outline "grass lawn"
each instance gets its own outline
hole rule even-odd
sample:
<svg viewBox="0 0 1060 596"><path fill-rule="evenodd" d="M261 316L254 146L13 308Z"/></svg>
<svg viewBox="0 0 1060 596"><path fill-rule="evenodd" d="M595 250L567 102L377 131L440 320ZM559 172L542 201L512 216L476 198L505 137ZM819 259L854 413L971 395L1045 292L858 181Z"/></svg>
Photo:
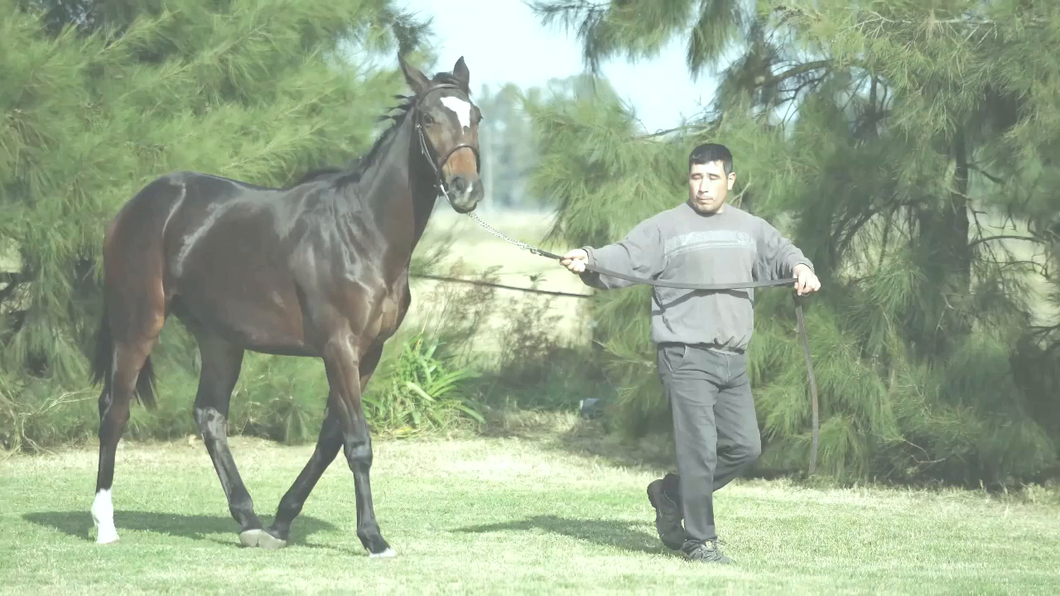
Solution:
<svg viewBox="0 0 1060 596"><path fill-rule="evenodd" d="M1038 503L977 492L810 488L786 481L738 480L717 495L718 523L732 567L690 565L664 548L655 535L644 486L662 470L562 448L562 442L508 438L377 440L373 478L376 509L384 535L399 554L391 560L368 559L353 531L354 503L351 474L341 458L326 472L293 528L292 543L282 552L241 548L217 478L201 443L121 444L114 495L120 544L96 546L89 510L93 495L96 453L92 446L39 457L15 456L0 463L0 592L13 594L120 593L462 593L485 594L508 593L761 593L1060 594L1060 508L1053 497ZM276 504L310 454L310 447L285 447L239 438L233 440L234 454L262 517L270 519Z"/></svg>

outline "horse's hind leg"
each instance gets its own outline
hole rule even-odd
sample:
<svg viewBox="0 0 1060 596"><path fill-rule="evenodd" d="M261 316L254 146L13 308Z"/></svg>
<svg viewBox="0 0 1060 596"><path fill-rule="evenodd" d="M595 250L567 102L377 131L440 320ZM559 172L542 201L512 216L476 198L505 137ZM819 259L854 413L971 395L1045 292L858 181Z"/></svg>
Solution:
<svg viewBox="0 0 1060 596"><path fill-rule="evenodd" d="M117 342L112 345L113 352L111 364L99 402L100 423L99 430L100 446L95 497L91 509L93 521L98 530L97 542L101 544L117 542L119 538L114 524L112 494L116 448L130 415L130 403L135 391L139 375L157 339L157 331L147 339L131 342Z"/></svg>
<svg viewBox="0 0 1060 596"><path fill-rule="evenodd" d="M240 526L240 539L245 546L281 547L261 530L262 525L253 508L253 501L241 478L227 442L227 420L231 395L240 373L244 350L198 327L194 323L189 326L198 341L202 362L200 380L194 410L194 417L226 496L231 514Z"/></svg>

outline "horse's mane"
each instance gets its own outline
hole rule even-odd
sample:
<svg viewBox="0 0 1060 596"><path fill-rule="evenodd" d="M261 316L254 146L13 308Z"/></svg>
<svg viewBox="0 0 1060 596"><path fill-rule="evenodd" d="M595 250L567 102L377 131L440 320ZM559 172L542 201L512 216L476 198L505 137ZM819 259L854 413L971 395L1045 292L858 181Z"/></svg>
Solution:
<svg viewBox="0 0 1060 596"><path fill-rule="evenodd" d="M387 109L384 114L378 117L376 121L392 120L393 124L380 134L367 153L362 156L350 161L345 168L334 166L326 166L312 170L306 173L288 188L326 177L334 177L334 185L339 186L358 181L367 169L378 161L381 149L400 127L412 109L417 99L416 95L399 95L393 97L402 100L401 104ZM460 86L470 96L470 91L464 83L448 72L439 72L435 76L431 83L438 84L452 84Z"/></svg>

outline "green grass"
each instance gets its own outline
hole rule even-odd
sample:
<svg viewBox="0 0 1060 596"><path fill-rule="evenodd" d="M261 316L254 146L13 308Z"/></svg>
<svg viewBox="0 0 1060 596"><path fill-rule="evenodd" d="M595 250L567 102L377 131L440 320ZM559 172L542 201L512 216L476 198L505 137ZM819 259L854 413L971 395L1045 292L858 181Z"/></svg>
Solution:
<svg viewBox="0 0 1060 596"><path fill-rule="evenodd" d="M787 481L740 480L718 493L717 514L725 551L736 563L725 568L687 563L660 546L643 488L660 470L636 464L637 454L614 452L616 459L594 454L612 449L582 436L560 440L517 438L377 440L373 481L376 510L384 535L399 554L392 560L369 560L353 532L354 504L351 475L341 456L322 478L293 529L292 543L283 551L243 550L207 454L199 441L164 444L124 444L120 450L114 495L120 544L96 546L88 510L93 494L96 454L92 447L41 456L14 456L0 463L0 592L16 594L85 593L476 593L772 593L1048 594L1060 592L1060 506L1052 493L1039 500L992 496L981 492L814 488ZM280 447L261 441L236 438L232 447L260 514L267 518L310 454L310 447Z"/></svg>

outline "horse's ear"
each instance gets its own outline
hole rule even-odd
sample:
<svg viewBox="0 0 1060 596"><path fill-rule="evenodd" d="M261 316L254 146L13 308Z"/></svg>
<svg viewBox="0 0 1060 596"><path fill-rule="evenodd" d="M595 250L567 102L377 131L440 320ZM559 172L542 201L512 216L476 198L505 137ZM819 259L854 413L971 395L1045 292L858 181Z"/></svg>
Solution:
<svg viewBox="0 0 1060 596"><path fill-rule="evenodd" d="M399 56L399 62L407 83L415 95L418 95L430 87L430 80L417 68L407 63L403 56Z"/></svg>
<svg viewBox="0 0 1060 596"><path fill-rule="evenodd" d="M469 71L465 63L463 56L461 56L456 63L453 70L454 77L462 83L467 91L469 88Z"/></svg>

